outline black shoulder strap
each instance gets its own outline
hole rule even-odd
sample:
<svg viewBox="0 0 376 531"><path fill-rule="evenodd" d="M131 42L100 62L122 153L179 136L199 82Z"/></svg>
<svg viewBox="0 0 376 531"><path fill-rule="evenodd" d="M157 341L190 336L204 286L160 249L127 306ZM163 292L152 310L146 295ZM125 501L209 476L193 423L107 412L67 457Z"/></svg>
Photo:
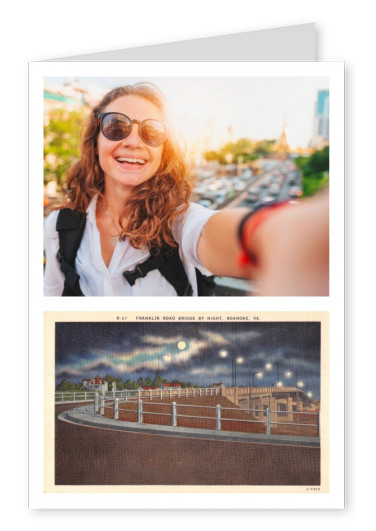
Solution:
<svg viewBox="0 0 376 531"><path fill-rule="evenodd" d="M198 296L214 296L215 289L216 285L214 280L215 276L214 275L208 276L202 274L200 270L196 268L196 276L197 282Z"/></svg>
<svg viewBox="0 0 376 531"><path fill-rule="evenodd" d="M131 286L133 286L138 278L144 277L152 270L158 269L164 278L173 286L176 291L178 296L191 296L193 292L183 265L180 258L178 246L174 247L165 246L158 252L151 251L151 254L149 258L136 266L133 270L124 272L123 275Z"/></svg>
<svg viewBox="0 0 376 531"><path fill-rule="evenodd" d="M59 241L60 245L58 256L61 270L65 276L63 296L83 296L79 283L79 276L75 269L75 260L82 238L86 222L86 214L66 208L61 210L58 215L56 229L59 234ZM150 257L130 271L122 272L125 278L132 287L138 278L145 277L150 271L158 269L162 275L174 288L179 296L191 296L193 291L180 258L178 247L163 246L160 251L152 251ZM203 296L213 295L214 289L214 277L206 277L196 269L196 273L198 289L198 295Z"/></svg>
<svg viewBox="0 0 376 531"><path fill-rule="evenodd" d="M66 208L59 211L57 220L56 229L59 235L59 244L58 259L60 263L60 268L65 276L64 288L62 296L84 296L79 285L79 276L75 269L75 260L82 238L86 222L86 213L79 212Z"/></svg>

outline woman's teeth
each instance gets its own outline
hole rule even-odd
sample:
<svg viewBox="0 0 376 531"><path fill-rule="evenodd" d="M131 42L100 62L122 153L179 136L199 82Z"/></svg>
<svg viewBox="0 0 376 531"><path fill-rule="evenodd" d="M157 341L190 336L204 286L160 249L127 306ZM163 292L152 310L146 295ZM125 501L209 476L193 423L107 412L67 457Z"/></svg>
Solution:
<svg viewBox="0 0 376 531"><path fill-rule="evenodd" d="M125 157L118 157L115 159L119 162L125 162L133 164L141 164L141 165L145 164L146 161L142 159L131 158Z"/></svg>

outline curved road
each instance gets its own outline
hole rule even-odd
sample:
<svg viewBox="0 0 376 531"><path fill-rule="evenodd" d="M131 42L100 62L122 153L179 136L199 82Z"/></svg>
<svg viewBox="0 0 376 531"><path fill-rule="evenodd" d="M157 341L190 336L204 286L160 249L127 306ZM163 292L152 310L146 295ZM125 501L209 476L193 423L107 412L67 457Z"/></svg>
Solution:
<svg viewBox="0 0 376 531"><path fill-rule="evenodd" d="M320 448L292 446L279 446L264 444L179 438L171 438L167 436L131 433L78 426L57 420L58 414L77 405L58 405L55 409L55 485L308 485L312 486L320 484Z"/></svg>

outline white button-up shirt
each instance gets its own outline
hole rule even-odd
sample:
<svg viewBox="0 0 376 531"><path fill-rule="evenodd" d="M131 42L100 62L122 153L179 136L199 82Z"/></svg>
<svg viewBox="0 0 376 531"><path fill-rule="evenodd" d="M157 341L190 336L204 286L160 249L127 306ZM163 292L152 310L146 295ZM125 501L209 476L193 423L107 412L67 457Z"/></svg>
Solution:
<svg viewBox="0 0 376 531"><path fill-rule="evenodd" d="M101 252L100 236L96 223L96 212L97 198L92 198L87 210L87 219L84 232L76 258L76 270L80 278L79 283L84 296L177 296L176 291L158 270L150 271L145 277L137 279L132 287L123 276L123 272L133 270L135 266L147 259L149 255L148 249L134 249L127 240L117 242L108 268L104 263ZM197 295L196 267L205 275L211 274L198 260L196 249L201 232L208 219L216 213L192 202L187 212L176 221L173 227L173 235L175 240L179 245L179 252L190 283L193 289L193 295ZM65 277L61 271L57 256L59 245L59 238L56 229L57 216L59 211L54 211L45 219L44 236L44 244L46 256L46 262L44 278L44 294L48 296L60 296L63 290Z"/></svg>

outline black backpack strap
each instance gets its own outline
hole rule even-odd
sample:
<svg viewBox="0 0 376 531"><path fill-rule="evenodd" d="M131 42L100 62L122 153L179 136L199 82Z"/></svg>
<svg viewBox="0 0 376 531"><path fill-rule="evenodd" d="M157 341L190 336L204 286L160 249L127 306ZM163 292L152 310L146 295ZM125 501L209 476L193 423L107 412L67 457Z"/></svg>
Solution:
<svg viewBox="0 0 376 531"><path fill-rule="evenodd" d="M151 251L151 256L146 260L138 265L131 271L126 271L122 273L130 285L133 286L138 278L143 278L152 270L158 269L164 278L173 286L176 291L178 296L191 296L193 292L183 265L180 258L178 245L177 247L171 247L165 246L157 253Z"/></svg>
<svg viewBox="0 0 376 531"><path fill-rule="evenodd" d="M60 263L60 268L65 277L64 288L62 296L84 296L79 285L79 276L75 269L75 260L82 238L86 222L86 213L79 212L66 208L59 211L56 225L56 229L59 235L59 249L57 257Z"/></svg>
<svg viewBox="0 0 376 531"><path fill-rule="evenodd" d="M197 282L198 296L213 296L214 294L216 285L214 280L215 276L214 275L208 276L202 274L201 271L196 268L196 276Z"/></svg>

